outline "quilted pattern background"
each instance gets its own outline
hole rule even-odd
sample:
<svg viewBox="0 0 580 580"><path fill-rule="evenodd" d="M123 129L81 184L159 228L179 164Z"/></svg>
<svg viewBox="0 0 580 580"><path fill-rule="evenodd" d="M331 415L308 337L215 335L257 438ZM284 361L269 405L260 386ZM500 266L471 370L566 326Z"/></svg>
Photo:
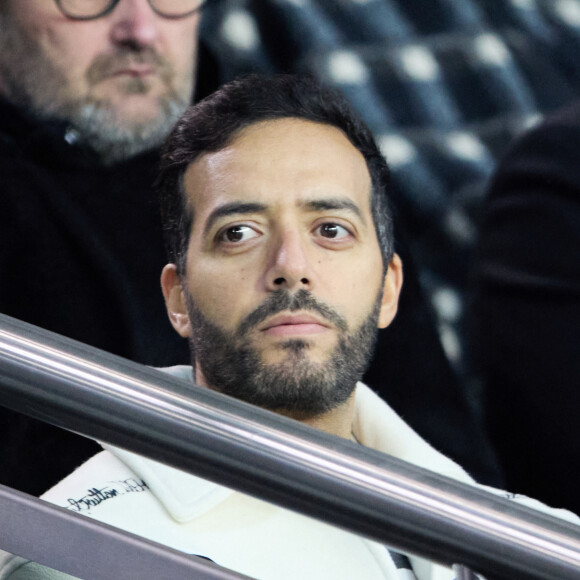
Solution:
<svg viewBox="0 0 580 580"><path fill-rule="evenodd" d="M364 117L376 135L392 169L393 189L400 215L410 235L411 248L420 273L420 279L434 309L443 346L475 407L479 385L467 362L463 312L469 293L469 272L477 236L478 222L487 182L497 162L515 136L538 121L542 115L574 100L580 93L580 0L219 0L209 4L204 17L202 37L217 61L220 83L246 72L311 72L340 89Z"/></svg>

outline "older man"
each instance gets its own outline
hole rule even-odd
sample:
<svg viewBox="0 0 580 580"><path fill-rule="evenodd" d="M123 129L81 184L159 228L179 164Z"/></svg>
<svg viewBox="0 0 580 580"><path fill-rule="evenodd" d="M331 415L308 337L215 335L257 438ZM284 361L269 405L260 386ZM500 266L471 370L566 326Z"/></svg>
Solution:
<svg viewBox="0 0 580 580"><path fill-rule="evenodd" d="M157 200L152 188L159 146L192 98L196 64L197 32L203 0L110 0L81 2L68 0L1 0L0 13L0 312L132 359L149 364L170 364L187 359L187 350L176 338L167 320L158 290L158 272L165 262ZM39 495L95 452L93 443L0 409L0 482Z"/></svg>
<svg viewBox="0 0 580 580"><path fill-rule="evenodd" d="M250 77L231 83L192 109L180 120L167 145L160 181L171 262L162 271L162 286L171 323L180 335L189 339L193 367L174 367L167 371L209 388L464 481L471 480L461 468L429 446L359 379L369 362L378 329L389 325L395 316L402 283L402 263L393 250L392 223L386 199L388 168L369 132L340 98L306 79L282 76L269 79ZM390 578L451 579L452 571L394 553L385 547L122 450L108 447L43 496L47 500L186 552L202 555L221 565L260 579L381 579ZM42 579L44 568L6 554L0 568L0 578ZM103 489L118 481L137 481L134 493L114 494L95 506L84 501L92 489Z"/></svg>

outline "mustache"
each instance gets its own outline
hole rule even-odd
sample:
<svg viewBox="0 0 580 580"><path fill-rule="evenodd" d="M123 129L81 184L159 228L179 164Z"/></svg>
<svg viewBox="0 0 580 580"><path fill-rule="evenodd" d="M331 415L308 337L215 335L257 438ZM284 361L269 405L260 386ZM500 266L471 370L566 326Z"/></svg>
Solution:
<svg viewBox="0 0 580 580"><path fill-rule="evenodd" d="M240 337L244 336L248 331L271 316L284 311L310 310L315 312L345 333L348 329L348 325L345 319L332 307L315 298L309 291L302 289L292 295L288 290L280 290L273 293L259 306L243 319L236 333Z"/></svg>
<svg viewBox="0 0 580 580"><path fill-rule="evenodd" d="M129 68L134 65L148 65L156 71L160 72L165 75L169 74L169 65L166 59L160 55L156 50L150 47L142 48L135 48L127 46L119 48L113 53L101 54L96 57L91 64L87 72L87 79L91 85L93 85L113 75L122 69Z"/></svg>

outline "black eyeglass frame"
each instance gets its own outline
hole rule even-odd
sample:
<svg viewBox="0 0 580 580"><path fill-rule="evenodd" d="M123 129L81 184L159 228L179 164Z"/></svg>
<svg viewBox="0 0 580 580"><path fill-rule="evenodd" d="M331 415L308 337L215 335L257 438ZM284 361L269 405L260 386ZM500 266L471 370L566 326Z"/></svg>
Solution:
<svg viewBox="0 0 580 580"><path fill-rule="evenodd" d="M86 16L80 16L72 15L63 8L63 0L55 0L55 2L62 13L68 18L72 20L94 20L105 16L114 10L120 0L110 0L109 5L103 10L96 15ZM186 13L178 15L169 15L165 14L155 7L153 0L147 0L148 3L152 10L158 15L164 18L174 20L185 18L192 15L200 10L210 2L210 0L201 0L200 5Z"/></svg>

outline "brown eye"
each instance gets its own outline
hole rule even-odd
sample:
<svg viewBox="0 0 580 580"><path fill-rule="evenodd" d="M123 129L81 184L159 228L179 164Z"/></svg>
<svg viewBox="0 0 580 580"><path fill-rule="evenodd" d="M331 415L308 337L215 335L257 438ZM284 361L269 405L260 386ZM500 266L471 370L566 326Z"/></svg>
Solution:
<svg viewBox="0 0 580 580"><path fill-rule="evenodd" d="M235 242L239 241L243 239L244 231L244 227L237 226L227 230L225 233L226 240L231 242Z"/></svg>
<svg viewBox="0 0 580 580"><path fill-rule="evenodd" d="M221 233L219 237L220 241L231 243L236 243L245 241L257 236L259 234L254 229L246 225L236 225L228 228Z"/></svg>
<svg viewBox="0 0 580 580"><path fill-rule="evenodd" d="M326 223L319 226L320 235L326 238L335 239L341 239L346 237L350 235L347 229L340 225L335 223Z"/></svg>

